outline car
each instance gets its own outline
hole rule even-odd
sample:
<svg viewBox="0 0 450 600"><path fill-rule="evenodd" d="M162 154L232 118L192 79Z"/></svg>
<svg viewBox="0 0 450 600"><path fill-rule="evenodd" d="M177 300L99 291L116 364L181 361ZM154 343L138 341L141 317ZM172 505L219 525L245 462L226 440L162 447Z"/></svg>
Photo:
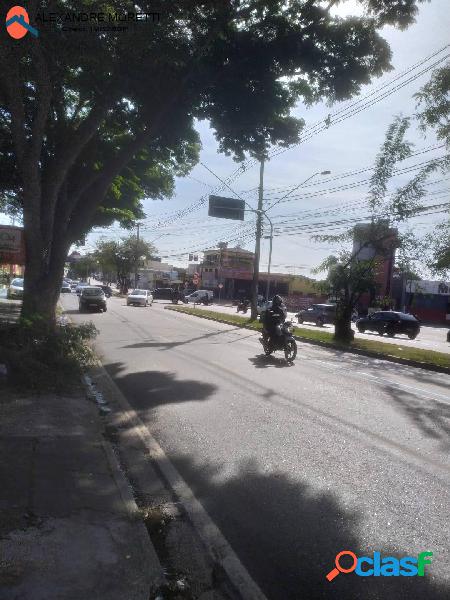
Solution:
<svg viewBox="0 0 450 600"><path fill-rule="evenodd" d="M212 303L214 295L213 291L209 290L198 290L184 297L187 302L200 303L207 300L208 303Z"/></svg>
<svg viewBox="0 0 450 600"><path fill-rule="evenodd" d="M97 310L105 312L107 311L107 307L106 298L104 293L102 289L96 286L85 285L80 289L79 302L79 311L83 312L87 310L96 308Z"/></svg>
<svg viewBox="0 0 450 600"><path fill-rule="evenodd" d="M7 299L21 299L23 296L23 286L24 282L23 278L14 278L11 282L8 288L7 293Z"/></svg>
<svg viewBox="0 0 450 600"><path fill-rule="evenodd" d="M267 302L264 300L260 301L258 298L257 311L257 313L260 315L267 310L269 310L272 306L272 302L271 300Z"/></svg>
<svg viewBox="0 0 450 600"><path fill-rule="evenodd" d="M300 324L304 322L311 322L318 326L322 326L325 324L334 324L336 315L336 304L314 304L307 309L301 310L296 314L297 319Z"/></svg>
<svg viewBox="0 0 450 600"><path fill-rule="evenodd" d="M366 317L361 318L356 321L357 330L361 333L368 331L373 331L382 335L386 334L390 337L393 337L397 334L405 334L411 339L415 339L420 331L420 321L411 314L393 311L378 311Z"/></svg>
<svg viewBox="0 0 450 600"><path fill-rule="evenodd" d="M80 296L81 292L83 288L88 286L90 285L86 282L79 282L76 286L75 290L77 295Z"/></svg>
<svg viewBox="0 0 450 600"><path fill-rule="evenodd" d="M153 301L153 297L152 293L147 290L141 289L134 289L128 294L126 303L128 307L129 305L140 306L145 306L152 305Z"/></svg>
<svg viewBox="0 0 450 600"><path fill-rule="evenodd" d="M80 282L78 281L80 280L72 280L70 285L72 290L76 290L76 289Z"/></svg>
<svg viewBox="0 0 450 600"><path fill-rule="evenodd" d="M447 333L447 342L449 342L450 344L450 328Z"/></svg>
<svg viewBox="0 0 450 600"><path fill-rule="evenodd" d="M162 299L171 300L173 296L173 289L171 288L155 288L152 293L154 299Z"/></svg>
<svg viewBox="0 0 450 600"><path fill-rule="evenodd" d="M106 297L109 298L112 296L112 289L110 286L106 285L99 285L95 287L97 287L101 288L104 292Z"/></svg>
<svg viewBox="0 0 450 600"><path fill-rule="evenodd" d="M63 281L63 284L62 282L60 293L71 293L72 291L72 289L69 283Z"/></svg>
<svg viewBox="0 0 450 600"><path fill-rule="evenodd" d="M23 278L14 278L10 283L7 292L7 298L12 299L21 299L23 296L23 290L24 282Z"/></svg>

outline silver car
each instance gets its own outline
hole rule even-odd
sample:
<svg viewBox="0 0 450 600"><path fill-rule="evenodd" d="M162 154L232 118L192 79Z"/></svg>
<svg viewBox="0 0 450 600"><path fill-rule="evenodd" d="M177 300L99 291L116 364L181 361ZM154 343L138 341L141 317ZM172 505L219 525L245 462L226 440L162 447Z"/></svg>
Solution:
<svg viewBox="0 0 450 600"><path fill-rule="evenodd" d="M24 281L23 278L14 278L11 282L9 287L7 291L7 299L21 299L23 296L23 285Z"/></svg>
<svg viewBox="0 0 450 600"><path fill-rule="evenodd" d="M148 290L138 289L134 289L128 294L127 299L127 306L132 305L141 306L145 306L152 305L153 301L153 295Z"/></svg>

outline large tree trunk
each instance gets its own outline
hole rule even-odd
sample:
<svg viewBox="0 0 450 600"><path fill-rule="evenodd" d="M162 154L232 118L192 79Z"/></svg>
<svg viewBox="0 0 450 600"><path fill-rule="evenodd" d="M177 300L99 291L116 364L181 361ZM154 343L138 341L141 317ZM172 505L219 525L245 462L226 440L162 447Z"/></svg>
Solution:
<svg viewBox="0 0 450 600"><path fill-rule="evenodd" d="M344 306L338 306L336 316L334 338L337 341L343 343L350 343L354 338L354 332L351 327L352 305L346 305Z"/></svg>
<svg viewBox="0 0 450 600"><path fill-rule="evenodd" d="M43 240L47 236L42 236L39 225L27 223L27 211L24 211L25 246L26 250L24 281L24 294L21 313L22 318L33 321L37 320L51 327L56 325L56 306L59 298L65 263L70 242L64 239L63 227L56 228L56 236L44 245Z"/></svg>

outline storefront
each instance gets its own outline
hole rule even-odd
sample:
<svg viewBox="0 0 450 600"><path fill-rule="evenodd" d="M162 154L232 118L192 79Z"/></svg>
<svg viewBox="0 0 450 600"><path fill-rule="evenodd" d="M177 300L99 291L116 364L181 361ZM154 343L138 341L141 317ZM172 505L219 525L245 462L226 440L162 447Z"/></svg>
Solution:
<svg viewBox="0 0 450 600"><path fill-rule="evenodd" d="M426 281L407 281L405 288L405 300L406 308L410 313L414 314L421 320L426 322L445 323L450 324L450 282Z"/></svg>

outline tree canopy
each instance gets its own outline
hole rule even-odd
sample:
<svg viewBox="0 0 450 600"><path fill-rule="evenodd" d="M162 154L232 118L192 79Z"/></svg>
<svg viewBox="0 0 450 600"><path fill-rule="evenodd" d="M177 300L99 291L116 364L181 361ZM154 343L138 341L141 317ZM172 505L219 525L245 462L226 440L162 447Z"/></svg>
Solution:
<svg viewBox="0 0 450 600"><path fill-rule="evenodd" d="M117 218L124 222L140 215L142 197L166 197L172 193L174 175L187 173L198 158L199 141L194 119L208 119L215 131L221 151L240 159L247 153L260 156L270 144L288 144L297 141L304 121L288 114L299 100L310 103L320 99L341 100L358 93L362 85L391 68L389 46L377 31L387 23L403 28L412 22L420 1L359 0L366 10L365 17L337 18L330 9L339 2L320 3L310 0L174 0L167 2L117 0L113 2L93 0L30 0L27 6L31 24L38 29L39 36L28 35L18 41L3 35L0 39L0 200L22 209L27 253L26 278L23 312L51 312L55 307L58 284L69 245L96 224L106 224Z"/></svg>

